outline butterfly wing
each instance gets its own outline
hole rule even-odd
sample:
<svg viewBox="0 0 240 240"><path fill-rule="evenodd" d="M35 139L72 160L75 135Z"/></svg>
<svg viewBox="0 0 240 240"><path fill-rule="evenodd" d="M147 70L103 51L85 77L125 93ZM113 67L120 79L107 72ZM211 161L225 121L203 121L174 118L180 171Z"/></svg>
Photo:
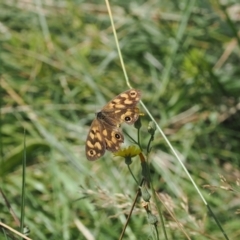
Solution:
<svg viewBox="0 0 240 240"><path fill-rule="evenodd" d="M141 95L140 91L135 89L130 89L120 94L106 104L100 113L101 113L104 119L108 124L112 124L113 126L118 127L123 122L127 123L128 124L132 124L137 121L137 120L139 116L139 109L135 107L140 100L141 96Z"/></svg>
<svg viewBox="0 0 240 240"><path fill-rule="evenodd" d="M119 128L116 128L108 127L103 130L104 141L105 140L106 149L112 152L115 152L119 150L120 148L121 143L125 142L124 141L124 138L122 133L120 132Z"/></svg>
<svg viewBox="0 0 240 240"><path fill-rule="evenodd" d="M100 123L98 119L94 119L92 123L87 137L85 149L86 151L86 155L88 160L93 161L99 158L104 155L106 147L106 144L103 135L103 131L101 121Z"/></svg>
<svg viewBox="0 0 240 240"><path fill-rule="evenodd" d="M105 117L103 116L105 115L100 115L104 117L102 118L99 118L99 114L100 116L99 112L97 116L99 122L101 123L102 131L102 135L104 139L106 147L106 149L112 152L115 152L119 150L120 148L120 144L124 142L124 138L123 135L120 130L118 125L116 125L107 118L109 117Z"/></svg>

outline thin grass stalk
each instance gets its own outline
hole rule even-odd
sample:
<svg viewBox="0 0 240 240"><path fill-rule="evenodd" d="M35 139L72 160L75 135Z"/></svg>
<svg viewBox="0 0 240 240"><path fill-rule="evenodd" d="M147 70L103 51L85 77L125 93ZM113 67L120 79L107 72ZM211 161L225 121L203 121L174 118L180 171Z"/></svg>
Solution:
<svg viewBox="0 0 240 240"><path fill-rule="evenodd" d="M26 133L24 128L24 132L23 149L23 154L22 171L22 183L21 206L21 212L20 225L20 229L21 233L24 233L24 225L25 209L25 191L26 175Z"/></svg>

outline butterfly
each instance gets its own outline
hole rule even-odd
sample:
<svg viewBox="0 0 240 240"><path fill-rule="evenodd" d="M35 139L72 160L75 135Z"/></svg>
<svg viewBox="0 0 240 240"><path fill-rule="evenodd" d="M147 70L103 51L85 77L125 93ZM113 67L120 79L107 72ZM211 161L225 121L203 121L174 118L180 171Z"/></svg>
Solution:
<svg viewBox="0 0 240 240"><path fill-rule="evenodd" d="M139 116L139 110L136 106L139 101L140 101L141 95L140 91L135 89L130 89L120 94L114 98L103 107L101 111L96 113L96 117L91 124L89 132L86 141L85 152L86 150L86 156L88 160L93 161L103 156L106 150L113 152L117 152L120 148L120 144L124 142L124 137L120 130L120 125L124 122L128 124L132 124L136 122Z"/></svg>

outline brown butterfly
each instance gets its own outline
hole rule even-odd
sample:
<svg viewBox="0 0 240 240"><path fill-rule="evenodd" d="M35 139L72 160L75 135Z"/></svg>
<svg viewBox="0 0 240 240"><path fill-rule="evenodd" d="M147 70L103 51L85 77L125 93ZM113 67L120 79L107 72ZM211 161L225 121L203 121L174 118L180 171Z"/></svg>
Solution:
<svg viewBox="0 0 240 240"><path fill-rule="evenodd" d="M141 95L140 91L135 89L130 89L120 94L106 104L100 112L96 113L96 117L93 121L90 128L86 141L86 156L88 160L92 161L97 159L104 155L106 149L112 152L117 152L120 148L120 144L124 142L124 137L120 130L120 124L124 122L128 124L132 124L138 120L139 114L139 110L136 106L139 101L140 101Z"/></svg>

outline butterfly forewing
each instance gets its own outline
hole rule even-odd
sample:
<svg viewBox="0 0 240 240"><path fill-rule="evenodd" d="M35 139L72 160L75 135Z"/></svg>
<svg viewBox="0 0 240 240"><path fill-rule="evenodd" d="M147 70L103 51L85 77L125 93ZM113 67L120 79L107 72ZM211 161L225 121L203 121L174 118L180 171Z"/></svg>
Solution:
<svg viewBox="0 0 240 240"><path fill-rule="evenodd" d="M129 124L133 124L138 119L139 115L139 109L135 107L140 100L141 96L141 95L140 91L135 89L131 89L120 94L105 105L101 112L103 115L108 116L105 118L109 121L110 121L116 125L125 122Z"/></svg>
<svg viewBox="0 0 240 240"><path fill-rule="evenodd" d="M113 99L105 105L101 111L97 113L97 117L93 122L90 128L88 136L86 142L86 155L89 160L95 160L101 157L105 153L105 149L114 152L120 150L120 144L125 140L120 130L120 124L124 122L129 124L133 124L138 119L139 115L139 109L135 107L140 100L141 96L140 91L135 89L130 89L120 94Z"/></svg>
<svg viewBox="0 0 240 240"><path fill-rule="evenodd" d="M108 111L111 110L123 110L129 108L134 108L139 101L140 101L141 95L140 91L135 89L130 89L120 94L110 101L103 107L102 112Z"/></svg>

